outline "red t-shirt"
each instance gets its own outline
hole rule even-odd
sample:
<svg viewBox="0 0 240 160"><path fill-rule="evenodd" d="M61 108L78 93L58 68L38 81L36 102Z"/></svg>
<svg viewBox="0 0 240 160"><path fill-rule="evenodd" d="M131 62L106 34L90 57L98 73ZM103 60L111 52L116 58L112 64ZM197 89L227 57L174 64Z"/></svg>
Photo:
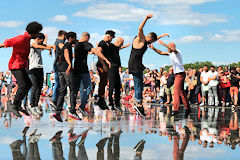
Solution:
<svg viewBox="0 0 240 160"><path fill-rule="evenodd" d="M27 68L28 64L28 58L30 51L30 44L31 36L29 33L25 32L24 35L20 35L10 39L6 39L4 42L5 47L13 47L13 50L12 55L10 59L9 64L8 63L9 70L18 69L23 69Z"/></svg>

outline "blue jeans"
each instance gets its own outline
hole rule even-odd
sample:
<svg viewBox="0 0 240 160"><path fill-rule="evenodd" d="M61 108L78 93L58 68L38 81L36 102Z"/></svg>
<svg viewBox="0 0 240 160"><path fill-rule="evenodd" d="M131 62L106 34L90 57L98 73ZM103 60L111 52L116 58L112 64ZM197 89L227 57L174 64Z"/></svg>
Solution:
<svg viewBox="0 0 240 160"><path fill-rule="evenodd" d="M80 87L80 94L81 102L81 106L79 106L83 109L85 109L85 106L89 98L89 94L91 93L91 80L90 75L89 73L85 74L80 74L76 73L75 76L76 87L76 91L77 93Z"/></svg>
<svg viewBox="0 0 240 160"><path fill-rule="evenodd" d="M56 66L54 66L55 79L55 83L53 89L53 93L52 100L55 105L57 101L59 96L59 82L58 67Z"/></svg>
<svg viewBox="0 0 240 160"><path fill-rule="evenodd" d="M135 94L135 98L138 103L142 103L142 98L143 100L142 96L143 88L143 72L138 72L140 73L133 73L132 76L133 74L134 86Z"/></svg>

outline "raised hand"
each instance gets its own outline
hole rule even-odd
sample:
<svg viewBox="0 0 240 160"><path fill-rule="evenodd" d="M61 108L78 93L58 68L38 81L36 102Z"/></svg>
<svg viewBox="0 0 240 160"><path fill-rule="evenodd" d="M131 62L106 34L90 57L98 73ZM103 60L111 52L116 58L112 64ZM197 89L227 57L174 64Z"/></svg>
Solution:
<svg viewBox="0 0 240 160"><path fill-rule="evenodd" d="M170 35L166 33L162 34L162 37L164 37L168 36L169 38Z"/></svg>
<svg viewBox="0 0 240 160"><path fill-rule="evenodd" d="M145 17L148 19L149 19L153 17L153 16L154 15L150 14Z"/></svg>
<svg viewBox="0 0 240 160"><path fill-rule="evenodd" d="M152 43L147 46L151 49L153 49L153 43Z"/></svg>

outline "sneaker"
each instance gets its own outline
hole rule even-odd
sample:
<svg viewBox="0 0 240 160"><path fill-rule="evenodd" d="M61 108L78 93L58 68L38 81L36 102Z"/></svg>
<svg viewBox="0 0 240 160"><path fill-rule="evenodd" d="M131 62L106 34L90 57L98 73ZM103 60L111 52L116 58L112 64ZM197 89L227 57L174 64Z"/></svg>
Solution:
<svg viewBox="0 0 240 160"><path fill-rule="evenodd" d="M206 104L202 103L198 106L204 106Z"/></svg>
<svg viewBox="0 0 240 160"><path fill-rule="evenodd" d="M190 136L191 132L187 126L184 126L185 132L188 136L189 134Z"/></svg>
<svg viewBox="0 0 240 160"><path fill-rule="evenodd" d="M52 114L55 119L60 122L64 122L63 121L60 114L54 113Z"/></svg>
<svg viewBox="0 0 240 160"><path fill-rule="evenodd" d="M29 106L28 109L33 116L39 116L38 112L34 109L37 107L33 107Z"/></svg>
<svg viewBox="0 0 240 160"><path fill-rule="evenodd" d="M146 116L145 112L144 114L144 109L145 108L141 107L134 106L134 108L138 114L142 116Z"/></svg>
<svg viewBox="0 0 240 160"><path fill-rule="evenodd" d="M170 115L171 116L175 117L176 116L178 115L178 111L172 111Z"/></svg>
<svg viewBox="0 0 240 160"><path fill-rule="evenodd" d="M84 117L87 116L87 112L83 109L80 107L78 109L80 112Z"/></svg>
<svg viewBox="0 0 240 160"><path fill-rule="evenodd" d="M144 140L142 140L139 142L138 143L134 148L133 150L136 152L142 152L144 148L144 145L146 141Z"/></svg>
<svg viewBox="0 0 240 160"><path fill-rule="evenodd" d="M77 112L73 113L72 113L69 111L68 115L69 117L74 119L77 120L83 120L75 113Z"/></svg>
<svg viewBox="0 0 240 160"><path fill-rule="evenodd" d="M104 146L105 146L106 142L109 138L104 138L100 140L96 145L98 149L99 150L103 150Z"/></svg>
<svg viewBox="0 0 240 160"><path fill-rule="evenodd" d="M34 135L35 135L35 134L37 130L38 129L35 129L29 133L29 137L30 137Z"/></svg>
<svg viewBox="0 0 240 160"><path fill-rule="evenodd" d="M17 106L13 105L12 105L9 110L16 116L19 117L21 117L20 113L18 111Z"/></svg>
<svg viewBox="0 0 240 160"><path fill-rule="evenodd" d="M115 110L114 107L115 106L111 104L107 106L109 110Z"/></svg>
<svg viewBox="0 0 240 160"><path fill-rule="evenodd" d="M122 112L123 111L120 106L121 105L117 105L115 108L116 110Z"/></svg>
<svg viewBox="0 0 240 160"><path fill-rule="evenodd" d="M18 108L18 112L19 111L23 113L27 116L29 116L29 112L28 114L27 110L23 109L21 106Z"/></svg>
<svg viewBox="0 0 240 160"><path fill-rule="evenodd" d="M108 108L106 108L106 103L104 99L103 98L99 98L98 103L97 101L97 105L101 108L100 109L104 110Z"/></svg>
<svg viewBox="0 0 240 160"><path fill-rule="evenodd" d="M9 145L13 151L14 150L20 149L20 148L24 141L20 140L17 140L13 142Z"/></svg>
<svg viewBox="0 0 240 160"><path fill-rule="evenodd" d="M237 111L237 107L234 105L231 106L232 113L236 112Z"/></svg>
<svg viewBox="0 0 240 160"><path fill-rule="evenodd" d="M57 107L51 100L50 105L51 107L55 109L57 109Z"/></svg>
<svg viewBox="0 0 240 160"><path fill-rule="evenodd" d="M110 135L118 137L124 132L121 130L115 133L113 133Z"/></svg>
<svg viewBox="0 0 240 160"><path fill-rule="evenodd" d="M42 110L38 107L40 106L35 106L37 107L34 107L36 112L39 114L43 114Z"/></svg>
<svg viewBox="0 0 240 160"><path fill-rule="evenodd" d="M191 112L191 108L189 108L185 110L185 118L189 118L187 117L189 116Z"/></svg>

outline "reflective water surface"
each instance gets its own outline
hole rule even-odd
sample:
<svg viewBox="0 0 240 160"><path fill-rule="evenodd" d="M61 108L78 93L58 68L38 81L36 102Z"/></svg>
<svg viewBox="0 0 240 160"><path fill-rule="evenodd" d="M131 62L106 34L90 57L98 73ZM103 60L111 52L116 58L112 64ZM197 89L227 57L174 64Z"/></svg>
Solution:
<svg viewBox="0 0 240 160"><path fill-rule="evenodd" d="M130 103L122 103L123 112L113 111L103 111L99 110L98 106L92 105L89 115L81 121L76 121L71 119L67 119L66 113L62 113L66 120L62 123L58 122L53 119L50 113L49 100L46 98L41 101L44 114L39 117L30 116L28 117L24 116L20 119L16 119L9 111L10 103L6 98L2 97L0 119L0 160L8 160L12 159L17 160L53 160L61 160L65 159L74 160L115 160L119 159L124 160L141 160L167 160L196 159L205 160L207 159L222 160L240 159L239 153L240 139L238 113L237 109L227 107L223 109L220 107L192 107L192 114L186 119L184 119L184 110L180 111L179 117L169 117L170 109L168 106L155 105L145 105L145 110L147 115L144 119L136 114Z"/></svg>

